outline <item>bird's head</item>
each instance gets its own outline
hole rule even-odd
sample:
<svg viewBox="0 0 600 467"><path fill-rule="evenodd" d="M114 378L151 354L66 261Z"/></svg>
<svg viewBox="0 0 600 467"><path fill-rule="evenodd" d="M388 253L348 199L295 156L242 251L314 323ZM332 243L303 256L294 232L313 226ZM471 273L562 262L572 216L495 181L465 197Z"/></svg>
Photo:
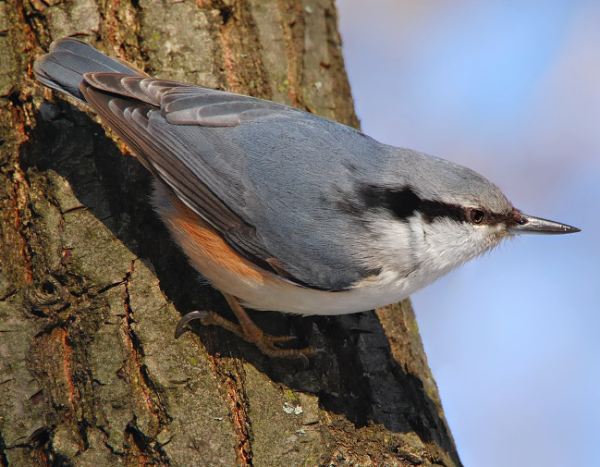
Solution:
<svg viewBox="0 0 600 467"><path fill-rule="evenodd" d="M423 270L437 276L462 263L496 246L502 239L525 233L546 234L562 234L578 232L577 228L564 224L524 214L511 203L498 187L474 171L445 160L402 149L400 156L382 178L382 183L361 185L358 192L363 208L370 213L371 225L378 233L380 243L404 258L411 258L406 264L408 270Z"/></svg>

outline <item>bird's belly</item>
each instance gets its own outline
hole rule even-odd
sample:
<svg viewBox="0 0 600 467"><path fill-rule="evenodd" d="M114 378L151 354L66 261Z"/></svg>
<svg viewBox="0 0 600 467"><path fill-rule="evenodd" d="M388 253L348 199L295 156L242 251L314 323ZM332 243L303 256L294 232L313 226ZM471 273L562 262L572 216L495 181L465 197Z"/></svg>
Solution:
<svg viewBox="0 0 600 467"><path fill-rule="evenodd" d="M402 300L420 286L419 281L403 279L383 282L371 279L348 290L330 292L297 285L254 265L238 254L209 226L194 213L173 197L164 197L155 204L158 212L177 242L187 255L193 267L201 273L213 286L221 291L237 297L247 307L258 310L278 311L303 315L332 315L362 312Z"/></svg>
<svg viewBox="0 0 600 467"><path fill-rule="evenodd" d="M217 234L208 241L203 237L201 242L187 231L183 231L181 223L174 224L168 222L171 232L187 255L193 267L201 273L216 289L239 298L243 305L253 309L275 311L305 315L327 315L346 314L364 311L398 301L408 296L397 289L388 291L377 287L362 287L345 291L330 292L297 285L255 266L228 249L228 247ZM195 226L196 233L200 230Z"/></svg>
<svg viewBox="0 0 600 467"><path fill-rule="evenodd" d="M383 290L355 289L345 291L333 292L311 289L291 284L287 284L282 287L269 284L256 291L248 290L246 295L242 299L243 304L252 309L277 311L302 315L335 315L348 314L366 311L400 301L408 296L400 293L396 290L387 292Z"/></svg>
<svg viewBox="0 0 600 467"><path fill-rule="evenodd" d="M413 284L406 282L387 285L366 284L346 291L325 291L297 285L259 268L240 258L228 260L225 254L214 249L210 251L198 247L198 244L190 240L190 236L186 234L179 241L194 267L217 289L238 298L244 306L257 310L277 311L302 315L334 315L355 313L369 310L399 301L407 297L414 289Z"/></svg>
<svg viewBox="0 0 600 467"><path fill-rule="evenodd" d="M352 289L341 291L330 292L298 286L283 280L261 284L257 287L243 286L239 296L249 308L261 310L278 311L303 315L335 315L348 314L366 311L401 301L417 290L428 284L431 280L431 276L423 275L414 275L407 277L400 277L392 274L391 277L371 277L355 285Z"/></svg>

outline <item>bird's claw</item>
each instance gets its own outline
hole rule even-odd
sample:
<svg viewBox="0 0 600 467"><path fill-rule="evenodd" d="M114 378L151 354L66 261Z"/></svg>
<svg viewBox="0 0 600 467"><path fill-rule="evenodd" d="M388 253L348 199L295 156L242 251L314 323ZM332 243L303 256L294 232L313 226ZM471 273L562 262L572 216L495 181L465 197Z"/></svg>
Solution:
<svg viewBox="0 0 600 467"><path fill-rule="evenodd" d="M175 330L175 338L179 338L183 334L189 329L188 325L191 321L198 320L205 326L213 325L218 326L227 330L240 337L244 340L255 345L264 354L270 357L292 359L301 359L308 362L308 358L314 356L320 350L309 347L298 349L286 349L278 347L277 344L289 342L296 339L296 336L276 336L265 333L256 326L247 329L224 318L220 315L212 311L200 311L196 310L186 314L179 321Z"/></svg>
<svg viewBox="0 0 600 467"><path fill-rule="evenodd" d="M198 320L202 321L208 317L209 312L205 311L200 311L196 310L186 314L179 321L176 326L175 333L175 338L178 339L182 335L189 329L188 325L191 321Z"/></svg>

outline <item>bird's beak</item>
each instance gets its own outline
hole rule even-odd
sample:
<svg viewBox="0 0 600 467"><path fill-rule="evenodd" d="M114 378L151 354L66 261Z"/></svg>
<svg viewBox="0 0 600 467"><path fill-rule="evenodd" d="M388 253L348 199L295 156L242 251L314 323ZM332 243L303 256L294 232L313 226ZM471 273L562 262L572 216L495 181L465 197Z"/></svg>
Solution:
<svg viewBox="0 0 600 467"><path fill-rule="evenodd" d="M515 224L509 227L510 232L516 234L566 234L580 232L580 229L569 225L524 214L517 211L515 214Z"/></svg>

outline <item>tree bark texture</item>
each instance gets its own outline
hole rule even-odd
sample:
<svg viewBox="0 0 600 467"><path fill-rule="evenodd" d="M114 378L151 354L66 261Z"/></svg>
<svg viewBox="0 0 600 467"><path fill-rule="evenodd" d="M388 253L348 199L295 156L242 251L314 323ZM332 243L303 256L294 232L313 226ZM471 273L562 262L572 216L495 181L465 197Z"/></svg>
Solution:
<svg viewBox="0 0 600 467"><path fill-rule="evenodd" d="M326 349L309 363L266 359L254 347L220 329L199 327L175 341L173 328L182 314L195 309L214 309L231 317L222 297L197 276L148 205L151 177L121 144L101 127L95 116L33 83L32 62L57 38L74 34L112 55L131 61L151 74L262 97L295 106L352 125L358 125L344 68L333 0L0 0L0 466L48 465L107 466L120 465L460 465L427 363L409 301L372 312L333 318L297 318L274 313L252 313L259 324L271 333L299 335L299 342Z"/></svg>

